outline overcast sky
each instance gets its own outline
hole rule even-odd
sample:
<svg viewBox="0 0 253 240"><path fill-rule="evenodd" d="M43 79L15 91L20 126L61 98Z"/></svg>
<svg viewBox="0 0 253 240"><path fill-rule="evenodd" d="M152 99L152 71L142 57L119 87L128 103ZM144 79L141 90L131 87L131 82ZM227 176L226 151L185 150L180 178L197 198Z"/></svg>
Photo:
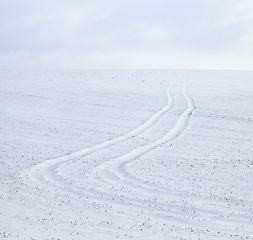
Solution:
<svg viewBox="0 0 253 240"><path fill-rule="evenodd" d="M189 69L248 69L253 70L253 0L247 0L42 0L0 0L0 69L119 69L124 68L137 69L141 68L162 69L166 68Z"/></svg>

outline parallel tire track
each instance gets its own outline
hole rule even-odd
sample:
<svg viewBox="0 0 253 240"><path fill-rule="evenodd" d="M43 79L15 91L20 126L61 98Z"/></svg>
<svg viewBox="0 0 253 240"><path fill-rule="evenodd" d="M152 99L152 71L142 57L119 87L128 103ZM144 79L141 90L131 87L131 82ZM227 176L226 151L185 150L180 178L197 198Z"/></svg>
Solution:
<svg viewBox="0 0 253 240"><path fill-rule="evenodd" d="M161 145L176 138L186 127L192 113L195 109L195 105L193 100L187 92L187 83L186 83L182 92L183 95L187 101L188 108L182 113L174 127L164 136L151 144L145 145L135 149L119 158L107 161L94 169L89 176L89 182L95 186L95 189L90 190L71 183L71 187L67 187L63 185L63 179L56 179L54 174L57 172L57 167L64 162L73 159L78 158L82 156L86 156L95 152L124 141L141 133L151 127L167 112L173 107L174 103L173 97L171 92L174 82L173 83L167 92L168 98L168 104L142 125L125 135L100 144L88 149L84 149L74 153L53 159L47 160L35 166L23 173L21 177L27 181L36 182L45 189L48 188L54 188L76 198L75 196L89 196L90 198L99 202L102 195L108 198L115 198L114 204L120 204L123 202L116 199L119 197L112 194L106 187L115 185L116 188L121 187L123 183L124 188L130 188L128 200L132 204L138 207L141 202L142 209L146 202L145 197L152 198L153 194L152 191L148 194L143 194L142 199L136 200L136 195L140 195L139 191L143 188L148 188L145 185L135 184L126 178L126 174L122 170L127 162L143 155ZM160 204L164 210L168 207L164 204ZM154 194L158 194L156 189ZM103 186L103 191L101 187L101 186Z"/></svg>
<svg viewBox="0 0 253 240"><path fill-rule="evenodd" d="M126 165L133 160L140 159L146 154L164 144L174 140L182 133L186 130L193 113L196 108L195 101L188 93L188 81L183 84L182 97L186 100L187 106L178 117L176 123L168 129L166 134L158 139L146 145L137 147L119 157L106 161L87 172L84 179L80 177L73 180L68 180L65 175L58 171L62 164L68 162L71 168L72 161L78 161L83 158L87 158L91 155L127 141L132 141L132 138L152 129L158 121L167 114L169 114L171 109L175 106L172 91L175 81L170 86L167 92L168 100L166 106L155 114L143 124L127 134L103 143L63 156L47 160L24 171L20 176L23 180L25 184L22 194L36 203L38 207L52 211L56 208L60 210L63 216L67 219L68 212L73 210L77 212L79 208L89 208L89 211L95 211L91 221L96 222L96 214L101 213L100 219L106 222L108 218L114 218L120 221L127 217L134 221L138 215L139 221L145 222L149 219L154 219L159 222L166 231L172 230L172 222L173 224L173 231L177 229L183 228L190 233L198 235L198 231L206 231L210 227L208 222L216 221L212 223L214 229L222 229L223 222L218 211L210 211L210 209L205 209L204 198L200 199L197 203L192 202L193 196L190 194L186 196L179 190L165 188L138 180L126 170ZM235 226L239 218L242 223L248 223L240 214L240 207L236 207L238 212L225 221L231 226ZM199 226L200 229L188 230L189 221L194 221L194 226ZM218 203L214 200L209 200L209 204L214 205ZM215 231L208 231L209 236L215 236ZM220 231L221 235L225 235L225 232ZM107 231L106 227L99 228ZM35 193L37 188L41 191ZM220 206L226 203L220 202ZM182 194L185 198L182 200ZM113 227L117 230L116 226Z"/></svg>
<svg viewBox="0 0 253 240"><path fill-rule="evenodd" d="M143 132L154 125L164 114L172 109L172 108L174 104L173 96L171 92L172 88L174 84L174 81L173 81L166 93L167 93L168 101L165 107L159 111L150 118L144 123L138 127L134 129L127 134L104 142L94 146L90 148L85 148L75 152L62 156L53 159L49 159L37 165L30 168L25 171L20 175L22 178L26 175L28 176L32 174L32 172L37 172L41 170L46 168L51 169L60 164L63 162L91 154L97 151L99 151L114 145L124 141L142 133Z"/></svg>

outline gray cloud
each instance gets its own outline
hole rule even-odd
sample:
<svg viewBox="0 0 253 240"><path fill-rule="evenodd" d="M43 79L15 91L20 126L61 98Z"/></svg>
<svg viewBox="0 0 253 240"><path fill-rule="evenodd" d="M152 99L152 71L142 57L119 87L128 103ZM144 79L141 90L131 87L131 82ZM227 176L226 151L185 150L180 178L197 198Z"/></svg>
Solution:
<svg viewBox="0 0 253 240"><path fill-rule="evenodd" d="M168 0L145 0L135 1L131 0L91 1L83 1L79 0L69 1L60 0L48 1L10 0L3 3L0 12L0 67L5 68L19 67L36 68L54 68L58 69L71 68L136 68L143 67L162 68L166 67L189 68L200 68L204 67L217 68L251 68L246 63L252 60L253 51L252 47L253 39L253 5L250 0L237 1L229 0L180 0L176 1ZM245 66L241 65L245 62Z"/></svg>

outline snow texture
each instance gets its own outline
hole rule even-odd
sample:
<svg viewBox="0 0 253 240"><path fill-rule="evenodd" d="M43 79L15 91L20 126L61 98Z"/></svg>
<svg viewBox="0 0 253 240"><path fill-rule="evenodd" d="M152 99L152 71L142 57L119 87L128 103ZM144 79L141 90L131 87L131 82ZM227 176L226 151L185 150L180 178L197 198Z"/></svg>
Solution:
<svg viewBox="0 0 253 240"><path fill-rule="evenodd" d="M253 239L253 148L252 144L253 102L253 71L166 70L101 70L97 71L45 71L24 72L0 71L0 148L1 152L0 167L0 238L19 239L192 239Z"/></svg>

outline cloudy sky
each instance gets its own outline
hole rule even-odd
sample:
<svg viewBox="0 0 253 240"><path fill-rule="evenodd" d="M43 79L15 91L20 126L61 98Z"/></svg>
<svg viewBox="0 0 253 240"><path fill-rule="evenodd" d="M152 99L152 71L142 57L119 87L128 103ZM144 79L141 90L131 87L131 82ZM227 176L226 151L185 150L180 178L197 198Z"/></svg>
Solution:
<svg viewBox="0 0 253 240"><path fill-rule="evenodd" d="M253 0L247 0L42 0L0 0L0 69L124 69L137 69L141 68L162 69L166 68L189 69L248 69L253 70Z"/></svg>

